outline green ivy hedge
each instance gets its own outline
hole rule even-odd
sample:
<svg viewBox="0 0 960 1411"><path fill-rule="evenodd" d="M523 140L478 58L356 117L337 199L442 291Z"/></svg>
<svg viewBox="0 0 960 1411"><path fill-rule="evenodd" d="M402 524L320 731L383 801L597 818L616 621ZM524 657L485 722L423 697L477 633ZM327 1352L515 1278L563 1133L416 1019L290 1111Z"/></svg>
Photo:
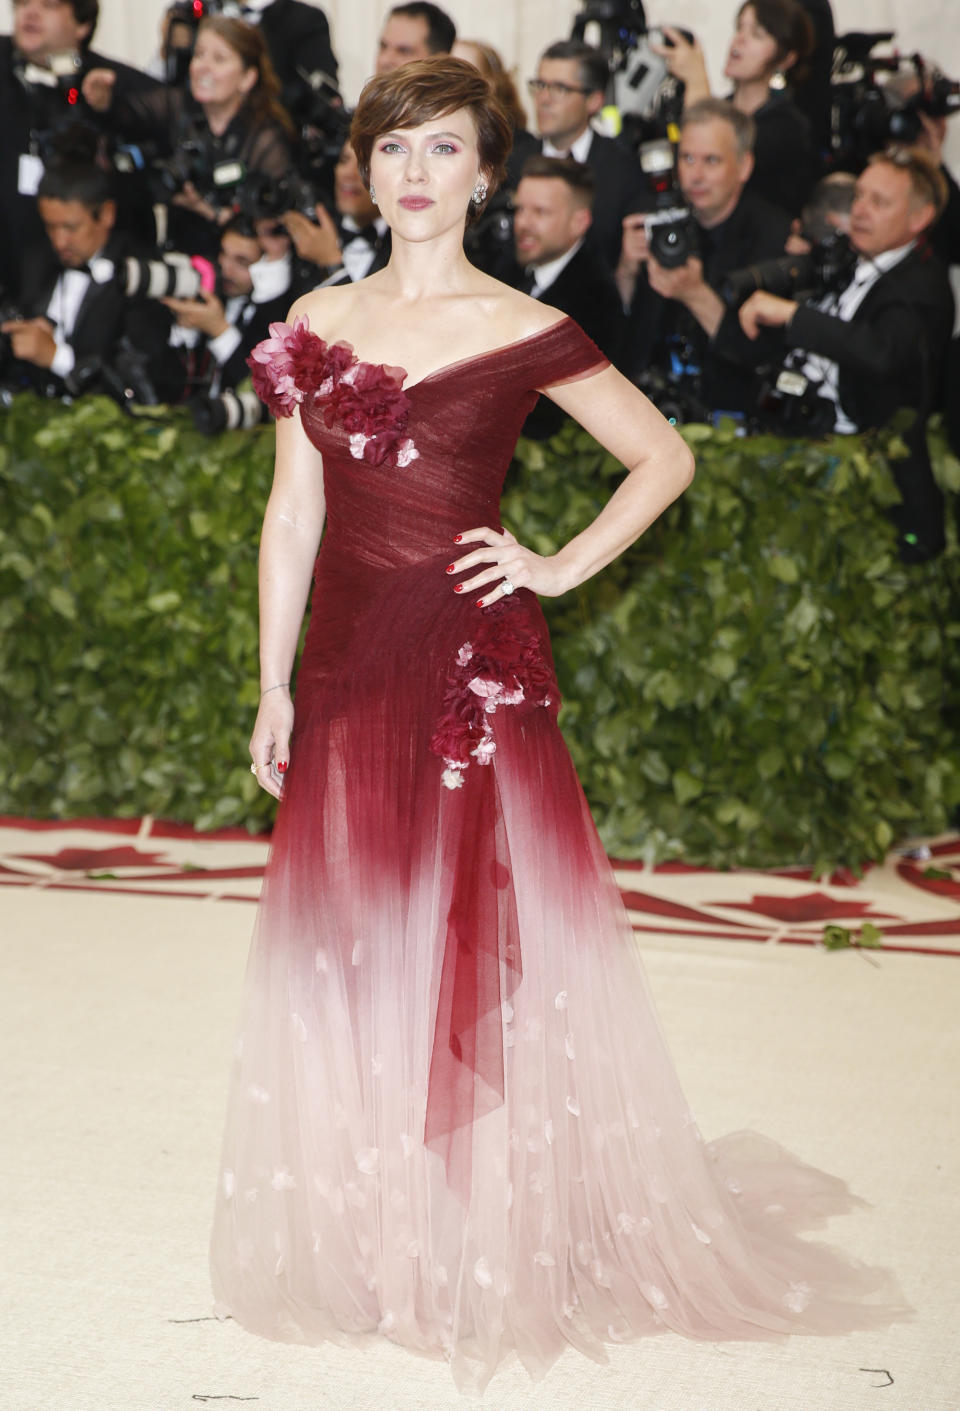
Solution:
<svg viewBox="0 0 960 1411"><path fill-rule="evenodd" d="M881 451L857 437L797 444L692 425L683 431L698 456L698 474L691 489L631 551L578 591L547 604L565 703L561 721L607 846L616 855L712 864L862 864L911 831L940 829L960 798L960 767L949 732L957 713L958 551L919 568L900 565L884 508L896 495ZM272 429L202 438L179 412L132 420L100 398L65 407L22 396L5 412L0 425L0 812L52 817L154 813L209 828L239 823L254 829L268 824L273 807L247 770L247 740L256 705L256 542L272 464ZM590 521L623 470L578 428L569 425L548 445L521 442L505 499L504 518L523 541L548 552ZM960 466L935 438L937 470L953 489L960 488Z"/></svg>

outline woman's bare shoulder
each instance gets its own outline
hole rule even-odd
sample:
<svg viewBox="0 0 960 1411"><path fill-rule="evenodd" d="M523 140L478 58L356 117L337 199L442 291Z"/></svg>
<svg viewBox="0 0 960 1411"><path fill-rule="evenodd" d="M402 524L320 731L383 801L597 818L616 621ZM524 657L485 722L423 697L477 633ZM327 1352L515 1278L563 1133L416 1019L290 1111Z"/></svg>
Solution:
<svg viewBox="0 0 960 1411"><path fill-rule="evenodd" d="M497 281L499 287L495 296L498 306L495 312L502 327L510 330L514 338L521 339L547 330L567 317L563 312L532 297Z"/></svg>
<svg viewBox="0 0 960 1411"><path fill-rule="evenodd" d="M305 318L311 331L322 335L342 322L353 301L353 286L349 282L343 285L314 289L300 296L291 307L288 316L288 321L292 323L297 318Z"/></svg>

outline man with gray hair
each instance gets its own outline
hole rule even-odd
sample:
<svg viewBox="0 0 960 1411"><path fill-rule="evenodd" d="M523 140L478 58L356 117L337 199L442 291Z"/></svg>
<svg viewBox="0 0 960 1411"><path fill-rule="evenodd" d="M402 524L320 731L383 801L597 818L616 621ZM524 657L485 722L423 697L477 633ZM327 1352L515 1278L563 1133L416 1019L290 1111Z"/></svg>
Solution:
<svg viewBox="0 0 960 1411"><path fill-rule="evenodd" d="M724 100L708 98L695 103L683 114L677 157L677 181L690 212L688 231L691 252L682 263L667 266L651 254L646 213L625 217L623 248L617 270L618 287L631 320L631 373L640 377L651 368L710 412L746 413L751 409L754 379L744 368L713 349L712 341L726 310L719 291L727 274L783 253L790 230L790 215L744 189L753 169L754 121Z"/></svg>

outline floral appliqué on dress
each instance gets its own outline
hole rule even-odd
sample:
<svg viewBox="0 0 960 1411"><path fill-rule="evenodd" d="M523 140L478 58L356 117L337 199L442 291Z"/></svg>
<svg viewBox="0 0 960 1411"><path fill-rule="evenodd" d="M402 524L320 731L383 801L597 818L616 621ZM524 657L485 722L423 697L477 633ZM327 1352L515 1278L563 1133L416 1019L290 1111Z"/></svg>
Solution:
<svg viewBox="0 0 960 1411"><path fill-rule="evenodd" d="M539 638L526 622L512 620L518 616L513 602L499 602L486 609L474 636L460 647L444 695L444 711L431 740L430 749L445 761L442 783L449 789L461 788L471 759L484 766L490 763L496 750L491 719L500 706L547 707L555 718L559 710L559 693L553 671L544 656Z"/></svg>
<svg viewBox="0 0 960 1411"><path fill-rule="evenodd" d="M407 372L402 368L360 362L348 343L329 344L310 330L306 318L296 317L292 325L278 321L269 325L269 337L256 345L248 359L255 391L275 417L288 417L307 397L326 401L323 416L328 428L339 421L348 433L351 456L377 466L391 464L403 468L420 456L411 438L404 436L409 413L409 399L401 388Z"/></svg>

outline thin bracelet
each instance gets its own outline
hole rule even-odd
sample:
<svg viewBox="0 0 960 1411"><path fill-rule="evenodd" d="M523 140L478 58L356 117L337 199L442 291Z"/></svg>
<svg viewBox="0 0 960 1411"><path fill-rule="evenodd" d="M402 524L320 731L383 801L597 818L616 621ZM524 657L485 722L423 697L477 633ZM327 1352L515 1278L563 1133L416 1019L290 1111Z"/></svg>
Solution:
<svg viewBox="0 0 960 1411"><path fill-rule="evenodd" d="M290 683L289 681L281 683L278 683L261 692L260 699L273 690L289 687Z"/></svg>

